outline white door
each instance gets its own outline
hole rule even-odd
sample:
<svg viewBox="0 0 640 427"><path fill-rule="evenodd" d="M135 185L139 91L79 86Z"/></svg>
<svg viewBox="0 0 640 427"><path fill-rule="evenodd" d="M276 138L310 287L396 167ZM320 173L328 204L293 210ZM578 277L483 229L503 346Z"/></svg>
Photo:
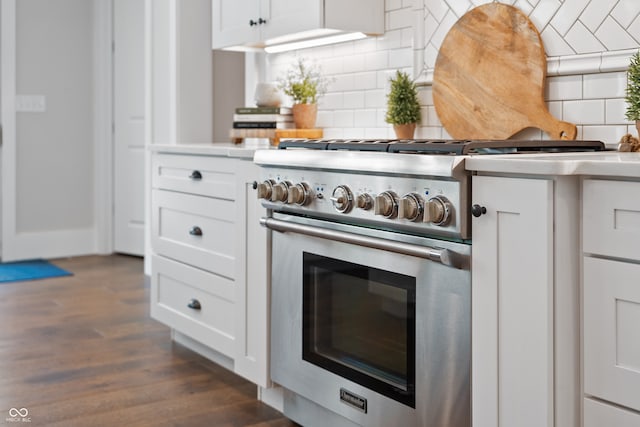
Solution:
<svg viewBox="0 0 640 427"><path fill-rule="evenodd" d="M114 37L115 41L114 62L114 228L114 250L118 252L142 256L144 252L144 148L144 125L145 121L144 110L144 0L114 0Z"/></svg>
<svg viewBox="0 0 640 427"><path fill-rule="evenodd" d="M265 20L268 18L260 16L259 0L212 0L212 48L218 48L247 43L255 42L260 39L261 19Z"/></svg>

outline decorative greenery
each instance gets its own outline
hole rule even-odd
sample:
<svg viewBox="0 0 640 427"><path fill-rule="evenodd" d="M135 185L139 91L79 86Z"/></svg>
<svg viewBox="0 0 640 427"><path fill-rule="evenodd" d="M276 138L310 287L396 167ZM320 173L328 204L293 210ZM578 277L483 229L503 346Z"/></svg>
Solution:
<svg viewBox="0 0 640 427"><path fill-rule="evenodd" d="M628 120L633 121L640 120L640 51L634 54L631 58L630 65L627 74L628 80L625 99L628 105L625 116Z"/></svg>
<svg viewBox="0 0 640 427"><path fill-rule="evenodd" d="M278 80L279 86L285 93L293 99L294 103L301 104L315 104L320 97L324 95L331 80L323 76L320 67L316 64L311 64L304 58L298 58L296 63L289 69L284 77Z"/></svg>
<svg viewBox="0 0 640 427"><path fill-rule="evenodd" d="M394 78L390 79L391 86L390 91L387 95L387 110L385 118L386 122L392 124L406 124L419 122L421 118L421 113L420 106L417 95L417 91L415 83L410 79L407 73L397 70Z"/></svg>

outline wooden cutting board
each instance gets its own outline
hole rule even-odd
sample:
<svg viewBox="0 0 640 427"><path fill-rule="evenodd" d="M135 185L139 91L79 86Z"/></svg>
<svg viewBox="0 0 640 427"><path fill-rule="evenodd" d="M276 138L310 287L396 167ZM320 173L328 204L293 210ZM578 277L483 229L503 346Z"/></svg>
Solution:
<svg viewBox="0 0 640 427"><path fill-rule="evenodd" d="M493 2L474 8L457 21L446 36L439 51L435 66L433 86L434 105L439 118L448 133L455 139L506 139L528 127L539 128L548 133L552 139L575 139L577 132L574 124L555 119L547 110L544 100L544 92L547 66L545 52L539 32L527 17L515 7Z"/></svg>

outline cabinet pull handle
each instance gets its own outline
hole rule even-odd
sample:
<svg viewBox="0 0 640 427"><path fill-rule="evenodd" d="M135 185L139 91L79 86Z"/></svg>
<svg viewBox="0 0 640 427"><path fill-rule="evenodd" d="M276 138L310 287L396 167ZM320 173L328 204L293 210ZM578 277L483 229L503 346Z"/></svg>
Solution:
<svg viewBox="0 0 640 427"><path fill-rule="evenodd" d="M266 24L267 22L268 21L262 18L259 18L258 23L259 24Z"/></svg>
<svg viewBox="0 0 640 427"><path fill-rule="evenodd" d="M201 310L201 303L196 299L191 299L187 305L188 308L196 310Z"/></svg>
<svg viewBox="0 0 640 427"><path fill-rule="evenodd" d="M253 20L252 18L249 22L249 25L252 26L257 26L258 24L258 22Z"/></svg>
<svg viewBox="0 0 640 427"><path fill-rule="evenodd" d="M203 234L202 230L201 228L197 226L193 226L189 231L189 234L193 236L202 236Z"/></svg>
<svg viewBox="0 0 640 427"><path fill-rule="evenodd" d="M200 171L196 170L194 170L189 176L190 179L195 180L200 180L202 179L202 175Z"/></svg>
<svg viewBox="0 0 640 427"><path fill-rule="evenodd" d="M487 212L487 211L486 207L478 205L479 204L474 204L473 206L472 204L471 212L474 217L479 217Z"/></svg>

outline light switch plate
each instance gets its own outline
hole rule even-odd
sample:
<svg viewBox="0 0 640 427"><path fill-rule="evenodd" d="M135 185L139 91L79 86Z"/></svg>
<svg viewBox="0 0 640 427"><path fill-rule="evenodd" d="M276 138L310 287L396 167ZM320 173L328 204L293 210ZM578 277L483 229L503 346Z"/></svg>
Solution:
<svg viewBox="0 0 640 427"><path fill-rule="evenodd" d="M44 95L16 95L16 103L15 107L17 112L46 112L46 99Z"/></svg>

